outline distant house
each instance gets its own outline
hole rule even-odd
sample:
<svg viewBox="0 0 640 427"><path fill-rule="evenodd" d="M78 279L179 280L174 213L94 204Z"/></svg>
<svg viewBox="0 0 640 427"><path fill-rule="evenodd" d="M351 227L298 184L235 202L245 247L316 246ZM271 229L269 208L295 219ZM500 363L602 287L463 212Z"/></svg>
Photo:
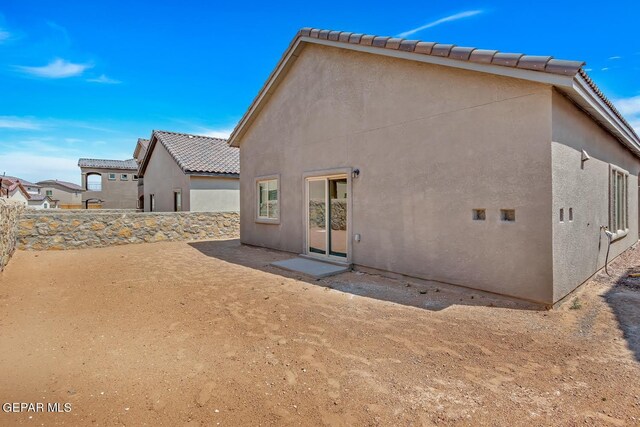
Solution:
<svg viewBox="0 0 640 427"><path fill-rule="evenodd" d="M12 180L5 177L0 177L1 181L0 186L0 196L23 204L28 207L29 196L30 197L26 189L23 185L19 180Z"/></svg>
<svg viewBox="0 0 640 427"><path fill-rule="evenodd" d="M54 202L52 198L43 194L29 194L28 206L29 208L38 209L45 209L56 208L56 202Z"/></svg>
<svg viewBox="0 0 640 427"><path fill-rule="evenodd" d="M20 181L20 182L26 190L28 194L32 195L33 194L40 194L41 187L40 186L36 184L20 178L12 176L4 176L4 179L8 179L14 181Z"/></svg>
<svg viewBox="0 0 640 427"><path fill-rule="evenodd" d="M41 194L51 197L52 202L62 209L80 209L83 207L82 200L82 196L84 189L80 186L76 184L64 181L56 180L43 180L36 183L41 187Z"/></svg>
<svg viewBox="0 0 640 427"><path fill-rule="evenodd" d="M611 260L638 241L638 177L640 173L640 137L586 73L581 62L396 38L306 28L299 32L230 137L229 144L241 148L241 242L276 249L347 265L466 286L550 305L560 301L605 265L607 254Z"/></svg>
<svg viewBox="0 0 640 427"><path fill-rule="evenodd" d="M123 160L91 159L82 158L77 162L81 170L83 188L85 191L82 198L82 204L84 208L123 209L137 209L137 173L138 165L135 159Z"/></svg>
<svg viewBox="0 0 640 427"><path fill-rule="evenodd" d="M144 211L239 211L239 153L237 148L228 146L225 139L162 131L153 131L145 154L139 169L139 176L144 179Z"/></svg>
<svg viewBox="0 0 640 427"><path fill-rule="evenodd" d="M134 151L133 156L139 166L144 158L150 142L148 139L138 138ZM137 189L138 201L138 209L144 209L144 181L143 177L139 176Z"/></svg>

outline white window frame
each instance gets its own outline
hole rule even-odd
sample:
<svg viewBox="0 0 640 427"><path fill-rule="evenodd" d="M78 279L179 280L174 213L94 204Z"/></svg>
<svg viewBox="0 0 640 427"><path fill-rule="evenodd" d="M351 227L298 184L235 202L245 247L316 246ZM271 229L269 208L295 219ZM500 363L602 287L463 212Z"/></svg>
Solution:
<svg viewBox="0 0 640 427"><path fill-rule="evenodd" d="M280 224L281 210L282 204L280 186L280 175L269 175L256 178L254 187L255 193L254 199L255 201L255 222L269 224ZM277 200L277 215L271 217L268 212L266 217L260 215L260 183L275 181Z"/></svg>
<svg viewBox="0 0 640 427"><path fill-rule="evenodd" d="M609 229L613 234L612 241L626 236L629 230L628 225L628 216L629 211L628 207L629 197L629 172L614 165L610 165L609 174ZM622 190L619 189L619 183L622 183Z"/></svg>
<svg viewBox="0 0 640 427"><path fill-rule="evenodd" d="M129 180L128 177L130 175L126 174L120 174L120 180L123 181L127 181Z"/></svg>
<svg viewBox="0 0 640 427"><path fill-rule="evenodd" d="M114 173L109 173L108 176L108 180L111 181L115 181L116 179L116 174Z"/></svg>

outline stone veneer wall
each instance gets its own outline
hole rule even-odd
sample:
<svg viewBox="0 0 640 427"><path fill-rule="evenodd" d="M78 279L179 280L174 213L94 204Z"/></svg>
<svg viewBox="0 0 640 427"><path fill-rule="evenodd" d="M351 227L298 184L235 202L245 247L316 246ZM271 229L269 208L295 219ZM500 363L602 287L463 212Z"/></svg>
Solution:
<svg viewBox="0 0 640 427"><path fill-rule="evenodd" d="M47 210L48 211L26 212L20 216L18 235L18 248L26 250L58 250L97 247L137 243L166 241L238 238L239 234L239 213L201 212L176 212L164 213L82 210L59 212Z"/></svg>
<svg viewBox="0 0 640 427"><path fill-rule="evenodd" d="M20 203L10 201L0 198L0 271L2 271L8 262L16 247L16 242L18 231L18 223L21 212L24 210L24 205Z"/></svg>

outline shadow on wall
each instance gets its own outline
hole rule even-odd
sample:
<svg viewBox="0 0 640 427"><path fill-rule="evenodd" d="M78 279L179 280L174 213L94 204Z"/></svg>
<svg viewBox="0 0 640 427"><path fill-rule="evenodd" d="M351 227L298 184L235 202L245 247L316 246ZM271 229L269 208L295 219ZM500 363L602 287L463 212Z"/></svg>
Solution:
<svg viewBox="0 0 640 427"><path fill-rule="evenodd" d="M630 268L625 271L603 297L612 310L614 314L629 348L634 354L636 361L640 362L640 277L632 277L636 274L640 274L640 266Z"/></svg>
<svg viewBox="0 0 640 427"><path fill-rule="evenodd" d="M240 244L239 239L229 240L190 242L190 246L207 256L268 273L305 282L311 285L324 287L353 295L434 311L439 311L453 305L479 306L516 309L541 310L541 306L484 292L436 282L409 278L396 279L355 271L345 273L320 279L314 279L307 276L284 270L271 266L271 262L289 259L298 255L290 253Z"/></svg>

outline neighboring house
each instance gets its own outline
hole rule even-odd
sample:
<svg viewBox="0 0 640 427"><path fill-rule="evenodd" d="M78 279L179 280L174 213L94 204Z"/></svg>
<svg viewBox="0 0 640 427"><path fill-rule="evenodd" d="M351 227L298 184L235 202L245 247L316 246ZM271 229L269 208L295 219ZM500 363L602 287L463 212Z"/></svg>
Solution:
<svg viewBox="0 0 640 427"><path fill-rule="evenodd" d="M614 233L609 260L638 241L638 185L640 138L585 73L584 63L400 39L304 28L296 37L228 141L241 151L241 242L394 273L466 286L550 305L564 297L604 266L608 238L599 226L606 226Z"/></svg>
<svg viewBox="0 0 640 427"><path fill-rule="evenodd" d="M3 176L4 177L0 177L1 182L0 185L0 196L16 202L22 203L23 205L28 206L28 202L30 197L26 189L23 185L21 181L17 180L13 180Z"/></svg>
<svg viewBox="0 0 640 427"><path fill-rule="evenodd" d="M34 194L29 197L28 203L28 207L35 209L48 209L56 207L56 203L52 200L52 198L43 194Z"/></svg>
<svg viewBox="0 0 640 427"><path fill-rule="evenodd" d="M146 153L150 141L148 139L138 138L134 151L133 156L139 166L142 162ZM144 210L144 181L143 177L139 177L137 189L138 201L137 205L138 209Z"/></svg>
<svg viewBox="0 0 640 427"><path fill-rule="evenodd" d="M53 203L55 203L58 208L65 209L80 209L83 207L82 200L82 194L84 190L82 187L76 184L64 181L56 180L45 180L37 183L41 188L41 194L50 197Z"/></svg>
<svg viewBox="0 0 640 427"><path fill-rule="evenodd" d="M81 168L82 181L85 191L82 198L83 208L124 209L137 209L137 194L138 178L137 173L138 165L135 159L122 160L92 159L80 158L77 165Z"/></svg>
<svg viewBox="0 0 640 427"><path fill-rule="evenodd" d="M224 139L162 131L153 131L148 148L139 169L139 174L144 180L144 211L199 211L218 212L239 210L239 154L237 148L229 147Z"/></svg>
<svg viewBox="0 0 640 427"><path fill-rule="evenodd" d="M1 178L9 179L13 181L20 181L23 186L25 189L30 195L35 194L40 194L40 186L23 179L17 177L9 176L3 176L5 177L0 177Z"/></svg>

